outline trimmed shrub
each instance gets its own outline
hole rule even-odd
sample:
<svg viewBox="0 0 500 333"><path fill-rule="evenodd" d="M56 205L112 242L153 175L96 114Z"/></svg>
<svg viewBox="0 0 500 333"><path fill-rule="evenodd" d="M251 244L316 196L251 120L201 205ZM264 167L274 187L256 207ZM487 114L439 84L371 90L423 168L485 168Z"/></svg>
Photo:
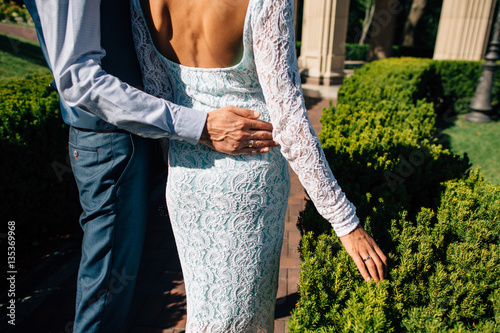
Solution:
<svg viewBox="0 0 500 333"><path fill-rule="evenodd" d="M434 61L433 64L437 73L441 79L443 92L442 95L446 107L453 110L457 113L467 113L471 100L474 95L477 84L481 75L482 69L481 62L465 61ZM494 108L498 108L498 97L500 94L500 72L496 71L494 81L492 92L492 104Z"/></svg>
<svg viewBox="0 0 500 333"><path fill-rule="evenodd" d="M393 52L391 56L396 57L406 57L427 58L431 58L433 57L434 49L434 45L431 47L416 46L412 46L408 47L409 46L396 45L398 46L393 46Z"/></svg>
<svg viewBox="0 0 500 333"><path fill-rule="evenodd" d="M302 241L303 262L301 266L300 294L301 298L289 324L291 332L463 332L498 332L500 322L500 188L485 182L477 172L473 172L463 180L453 180L446 183L438 213L424 207L411 221L405 213L388 224L390 236L396 245L387 254L391 261L391 268L388 280L383 281L377 286L362 281L355 265L334 234L325 233L316 238L312 232L305 235Z"/></svg>
<svg viewBox="0 0 500 333"><path fill-rule="evenodd" d="M23 79L0 83L0 154L3 158L1 166L0 179L2 190L0 197L0 205L3 218L9 221L16 221L16 232L23 236L16 239L19 251L28 251L30 247L53 235L62 235L78 228L78 217L80 210L76 185L71 174L67 149L68 128L61 119L59 102L57 94L49 85L52 79L50 75L31 75Z"/></svg>
<svg viewBox="0 0 500 333"><path fill-rule="evenodd" d="M345 46L345 60L353 60L366 61L368 57L369 49L369 44L365 44L361 45L357 44L347 43Z"/></svg>
<svg viewBox="0 0 500 333"><path fill-rule="evenodd" d="M358 215L390 260L390 277L376 286L363 281L355 265L332 232L331 226L320 216L309 201L297 222L303 236L300 250L303 261L299 288L300 300L289 323L290 332L462 332L466 331L487 332L500 330L499 251L500 188L487 184L477 172L470 172L467 158L457 157L441 146L435 127L436 115L435 106L442 107L445 96L460 96L452 90L445 73L451 73L453 65L426 59L389 59L368 64L345 81L339 92L337 106L325 109L321 120L323 124L320 139L331 167L348 198L356 205ZM475 68L468 62L467 68Z"/></svg>
<svg viewBox="0 0 500 333"><path fill-rule="evenodd" d="M392 49L392 57L410 57L429 58L433 58L433 49L428 49L420 47L406 47L394 45ZM353 43L345 43L345 60L352 60L365 61L368 60L370 44L365 44L361 45Z"/></svg>

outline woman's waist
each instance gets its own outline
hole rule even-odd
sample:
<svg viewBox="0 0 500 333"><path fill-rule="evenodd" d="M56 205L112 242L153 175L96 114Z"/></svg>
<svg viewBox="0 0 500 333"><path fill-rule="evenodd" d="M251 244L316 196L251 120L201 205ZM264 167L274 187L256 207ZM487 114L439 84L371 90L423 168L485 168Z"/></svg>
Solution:
<svg viewBox="0 0 500 333"><path fill-rule="evenodd" d="M255 169L260 169L273 168L287 163L280 151L279 147L272 147L269 152L261 154L235 155L230 155L218 152L200 143L193 145L184 141L175 140L171 140L169 150L169 166L173 168L190 169L197 172L201 170L210 170L210 172L224 172L230 170Z"/></svg>

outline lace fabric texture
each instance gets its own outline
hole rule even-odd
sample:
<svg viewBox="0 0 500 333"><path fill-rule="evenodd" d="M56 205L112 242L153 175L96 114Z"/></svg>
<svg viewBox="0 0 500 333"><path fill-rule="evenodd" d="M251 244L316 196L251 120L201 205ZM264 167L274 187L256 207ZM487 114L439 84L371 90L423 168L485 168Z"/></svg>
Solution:
<svg viewBox="0 0 500 333"><path fill-rule="evenodd" d="M280 146L265 154L232 156L219 153L200 144L194 145L178 140L170 142L167 190L167 203L186 285L188 320L186 326L186 332L272 332L274 324L274 306L277 289L279 264L289 187L288 161L321 214L328 219L339 236L349 233L359 224L353 205L348 201L338 185L326 161L318 140L309 122L304 104L294 48L292 0L250 0L245 21L243 40L244 52L241 61L235 66L217 69L207 69L182 66L163 57L154 46L142 13L139 0L132 0L133 33L137 52L142 68L146 92L181 105L208 112L229 104L260 111L261 119L272 122L274 129L273 136Z"/></svg>

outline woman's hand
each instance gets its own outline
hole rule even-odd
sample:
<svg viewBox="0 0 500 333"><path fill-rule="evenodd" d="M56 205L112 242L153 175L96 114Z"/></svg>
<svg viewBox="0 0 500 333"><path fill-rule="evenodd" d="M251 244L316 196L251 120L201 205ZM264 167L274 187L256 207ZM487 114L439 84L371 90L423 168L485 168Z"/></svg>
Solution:
<svg viewBox="0 0 500 333"><path fill-rule="evenodd" d="M373 239L360 225L354 231L344 236L340 237L341 242L350 256L352 257L364 279L367 281L374 279L377 284L379 280L385 279L387 272L387 259Z"/></svg>

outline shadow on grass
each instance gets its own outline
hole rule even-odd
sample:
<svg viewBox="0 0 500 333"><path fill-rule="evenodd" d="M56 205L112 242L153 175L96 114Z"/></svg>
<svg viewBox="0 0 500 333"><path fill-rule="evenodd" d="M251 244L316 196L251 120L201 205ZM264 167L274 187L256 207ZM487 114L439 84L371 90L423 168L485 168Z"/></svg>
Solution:
<svg viewBox="0 0 500 333"><path fill-rule="evenodd" d="M434 138L438 140L438 143L442 145L446 149L450 149L450 137L445 132L445 130L451 127L455 126L458 115L457 113L450 109L442 113L436 113L436 123L435 127L436 127L435 131L433 134Z"/></svg>
<svg viewBox="0 0 500 333"><path fill-rule="evenodd" d="M446 133L449 128L456 126L457 119L460 115L452 110L448 110L445 112L436 114L436 130L434 136L442 146L446 149L452 150L451 140L450 136ZM490 115L492 123L497 123L500 119L498 107L495 107ZM476 123L470 122L471 125L481 123Z"/></svg>
<svg viewBox="0 0 500 333"><path fill-rule="evenodd" d="M14 56L28 61L41 66L47 66L46 62L41 51L40 47L34 43L23 41L19 39L2 34L0 34L0 50L11 54Z"/></svg>

